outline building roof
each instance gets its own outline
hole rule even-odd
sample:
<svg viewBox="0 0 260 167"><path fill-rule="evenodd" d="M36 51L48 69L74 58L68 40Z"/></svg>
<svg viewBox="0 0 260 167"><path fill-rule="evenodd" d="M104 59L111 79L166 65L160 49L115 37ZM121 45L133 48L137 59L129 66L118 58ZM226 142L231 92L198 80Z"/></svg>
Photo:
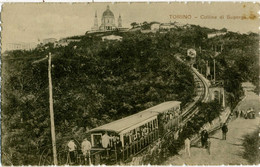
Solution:
<svg viewBox="0 0 260 167"><path fill-rule="evenodd" d="M101 126L90 130L90 132L101 131L112 131L117 133L121 133L128 132L128 131L140 126L154 119L155 119L158 114L169 110L180 105L181 102L177 101L168 101L147 109L138 113L132 115L118 120L112 122Z"/></svg>
<svg viewBox="0 0 260 167"><path fill-rule="evenodd" d="M103 12L103 17L114 17L114 16L113 12L109 9L109 7L108 5L106 11Z"/></svg>
<svg viewBox="0 0 260 167"><path fill-rule="evenodd" d="M106 40L104 39L109 40L122 40L123 37L115 35L107 35L109 36L104 36L103 35L102 40Z"/></svg>

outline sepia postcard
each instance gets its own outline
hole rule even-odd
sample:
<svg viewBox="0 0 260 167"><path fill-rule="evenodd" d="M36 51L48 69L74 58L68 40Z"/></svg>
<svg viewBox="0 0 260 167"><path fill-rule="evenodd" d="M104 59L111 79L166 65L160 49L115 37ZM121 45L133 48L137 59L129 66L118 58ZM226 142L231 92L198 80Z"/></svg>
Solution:
<svg viewBox="0 0 260 167"><path fill-rule="evenodd" d="M259 135L260 120L259 77L259 3L212 2L208 3L195 2L149 3L45 3L6 3L2 4L1 21L1 154L1 164L5 166L41 166L54 165L59 166L120 165L124 166L155 165L256 165L260 164Z"/></svg>

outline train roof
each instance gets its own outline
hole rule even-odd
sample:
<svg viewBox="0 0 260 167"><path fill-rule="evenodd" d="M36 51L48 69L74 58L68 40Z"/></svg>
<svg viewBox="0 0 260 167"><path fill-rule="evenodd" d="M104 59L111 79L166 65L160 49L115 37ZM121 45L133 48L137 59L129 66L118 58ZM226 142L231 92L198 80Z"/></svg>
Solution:
<svg viewBox="0 0 260 167"><path fill-rule="evenodd" d="M182 103L179 101L168 101L163 103L162 103L158 105L154 106L143 111L141 112L149 111L161 113L169 110L170 109L180 105Z"/></svg>
<svg viewBox="0 0 260 167"><path fill-rule="evenodd" d="M170 109L180 105L181 102L177 101L168 101L163 103L162 103L153 107L149 108L145 110L132 115L115 121L109 123L95 128L90 130L90 132L105 131L112 131L118 133L123 133L129 131L146 123L156 118L158 114L166 111L170 110Z"/></svg>

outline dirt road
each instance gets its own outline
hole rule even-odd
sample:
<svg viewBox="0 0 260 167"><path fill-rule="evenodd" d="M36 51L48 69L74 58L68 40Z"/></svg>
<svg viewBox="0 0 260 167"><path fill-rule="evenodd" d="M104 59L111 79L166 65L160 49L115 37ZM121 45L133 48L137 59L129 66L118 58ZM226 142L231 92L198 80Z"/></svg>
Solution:
<svg viewBox="0 0 260 167"><path fill-rule="evenodd" d="M246 165L250 164L242 156L244 149L242 145L243 141L243 137L244 135L252 132L259 127L260 118L258 114L256 119L252 119L236 118L229 122L228 127L227 140L222 140L222 134L221 130L216 131L215 134L210 134L211 146L211 153L210 156L206 149L200 148L200 144L191 147L191 158L188 157L184 150L181 150L178 155L169 158L163 165L184 165L182 164L191 165L223 165L221 164L230 165L239 165L241 164ZM252 92L246 92L246 98L238 105L241 105L241 108L250 106L253 106L258 111L258 107L254 105L259 105L259 96L258 96Z"/></svg>
<svg viewBox="0 0 260 167"><path fill-rule="evenodd" d="M222 133L219 129L214 135L210 136L211 144L211 154L209 155L206 149L200 147L200 146L191 146L191 156L190 158L186 155L184 150L180 151L180 155L175 156L170 158L166 161L164 165L170 165L168 164L177 165L181 165L185 164L190 165L219 165L223 164L236 165L244 164L245 165L249 163L242 157L243 149L242 143L243 135L254 131L259 123L260 119L258 116L257 119L249 119L239 118L230 122L228 125L229 130L227 134L227 140L222 140Z"/></svg>

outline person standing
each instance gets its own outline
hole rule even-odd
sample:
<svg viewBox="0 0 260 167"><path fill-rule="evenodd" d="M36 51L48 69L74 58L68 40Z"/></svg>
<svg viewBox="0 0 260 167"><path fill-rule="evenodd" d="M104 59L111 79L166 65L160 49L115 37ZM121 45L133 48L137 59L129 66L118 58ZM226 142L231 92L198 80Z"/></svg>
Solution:
<svg viewBox="0 0 260 167"><path fill-rule="evenodd" d="M204 136L205 130L202 130L201 135L201 144L202 148L203 148L205 144L204 141Z"/></svg>
<svg viewBox="0 0 260 167"><path fill-rule="evenodd" d="M76 159L76 153L77 145L76 145L74 140L72 137L71 139L68 143L67 146L69 151L70 163L73 164L75 163Z"/></svg>
<svg viewBox="0 0 260 167"><path fill-rule="evenodd" d="M102 139L102 147L106 149L107 149L110 143L110 138L107 133L106 131L104 135L103 134L101 141Z"/></svg>
<svg viewBox="0 0 260 167"><path fill-rule="evenodd" d="M238 118L239 114L239 110L237 110L235 111L236 115L236 118Z"/></svg>
<svg viewBox="0 0 260 167"><path fill-rule="evenodd" d="M210 155L210 152L211 142L209 138L208 137L206 144L207 151Z"/></svg>
<svg viewBox="0 0 260 167"><path fill-rule="evenodd" d="M228 129L226 123L224 123L222 127L222 139L225 140L226 140L226 135L228 131Z"/></svg>
<svg viewBox="0 0 260 167"><path fill-rule="evenodd" d="M188 136L185 140L185 150L186 154L190 157L191 156L190 149L190 139Z"/></svg>
<svg viewBox="0 0 260 167"><path fill-rule="evenodd" d="M90 166L91 164L91 160L90 156L91 144L88 140L89 139L85 138L82 143L81 145L81 149L84 157L85 162L85 166L86 165L88 161Z"/></svg>
<svg viewBox="0 0 260 167"><path fill-rule="evenodd" d="M106 151L107 156L106 154L107 157L106 158L107 160L109 156L108 147L109 146L111 137L109 136L108 135L106 131L105 133L102 137L101 139L102 145L102 146Z"/></svg>
<svg viewBox="0 0 260 167"><path fill-rule="evenodd" d="M203 149L206 145L207 140L208 138L208 134L207 130L204 129L201 134L201 139L202 147Z"/></svg>
<svg viewBox="0 0 260 167"><path fill-rule="evenodd" d="M208 135L209 137L208 132L207 130L203 130L205 131L204 134L204 144L205 146L208 139Z"/></svg>
<svg viewBox="0 0 260 167"><path fill-rule="evenodd" d="M252 110L252 118L255 119L255 111L253 107Z"/></svg>
<svg viewBox="0 0 260 167"><path fill-rule="evenodd" d="M244 116L244 111L242 109L240 113L240 118L243 118Z"/></svg>
<svg viewBox="0 0 260 167"><path fill-rule="evenodd" d="M116 151L116 160L118 164L118 161L120 166L122 163L122 143L119 137L114 138L116 139L114 146Z"/></svg>

